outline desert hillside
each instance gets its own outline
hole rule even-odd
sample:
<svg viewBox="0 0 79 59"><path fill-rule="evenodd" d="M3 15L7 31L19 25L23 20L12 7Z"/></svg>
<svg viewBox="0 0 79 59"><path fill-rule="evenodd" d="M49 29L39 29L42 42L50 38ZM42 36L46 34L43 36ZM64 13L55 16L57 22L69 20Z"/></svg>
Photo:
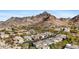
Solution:
<svg viewBox="0 0 79 59"><path fill-rule="evenodd" d="M39 14L34 16L32 15L33 16L19 17L12 17L5 21L0 21L0 48L3 49L3 48L6 49L79 49L79 25L78 27L79 23L79 15L75 16L72 17L74 18L58 18L55 16L45 11L45 12Z"/></svg>

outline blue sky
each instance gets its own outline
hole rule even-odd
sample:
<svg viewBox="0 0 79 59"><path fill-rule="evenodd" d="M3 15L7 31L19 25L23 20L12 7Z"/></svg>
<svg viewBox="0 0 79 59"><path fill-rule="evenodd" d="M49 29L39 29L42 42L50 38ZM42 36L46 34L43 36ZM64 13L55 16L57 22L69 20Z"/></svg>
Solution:
<svg viewBox="0 0 79 59"><path fill-rule="evenodd" d="M45 11L47 11L47 12L52 14L53 15L54 15L59 18L60 17L67 17L65 18L69 17L73 17L79 14L79 10L0 10L0 21L4 21L10 18L11 17L22 17L29 16L36 15Z"/></svg>

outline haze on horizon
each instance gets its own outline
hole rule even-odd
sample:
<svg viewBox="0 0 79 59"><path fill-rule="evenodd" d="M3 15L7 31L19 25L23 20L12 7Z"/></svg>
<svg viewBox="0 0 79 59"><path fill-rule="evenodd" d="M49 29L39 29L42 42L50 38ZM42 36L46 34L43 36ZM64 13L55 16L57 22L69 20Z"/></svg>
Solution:
<svg viewBox="0 0 79 59"><path fill-rule="evenodd" d="M56 16L58 18L62 18L60 17L65 18L69 18L70 17L71 18L79 14L79 10L0 10L0 21L4 21L10 18L11 17L20 17L33 16L37 15L45 11L46 11L52 15Z"/></svg>

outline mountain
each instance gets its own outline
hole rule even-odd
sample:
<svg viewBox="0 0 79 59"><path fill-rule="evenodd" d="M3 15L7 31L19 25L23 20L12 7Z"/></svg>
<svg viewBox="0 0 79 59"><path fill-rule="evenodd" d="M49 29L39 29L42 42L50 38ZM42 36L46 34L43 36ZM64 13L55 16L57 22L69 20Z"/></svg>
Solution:
<svg viewBox="0 0 79 59"><path fill-rule="evenodd" d="M76 15L78 16L73 16L75 17L71 18L71 22L72 21L74 25L79 25L79 15Z"/></svg>
<svg viewBox="0 0 79 59"><path fill-rule="evenodd" d="M79 15L76 16L71 19L73 22L79 22Z"/></svg>
<svg viewBox="0 0 79 59"><path fill-rule="evenodd" d="M35 16L23 17L12 17L5 21L0 23L0 28L4 27L8 27L19 26L24 25L22 26L35 25L40 25L45 26L43 25L51 24L59 26L63 26L64 24L64 26L68 24L64 21L57 19L57 17L56 17L53 15L52 15L49 13L45 11L45 12L39 14Z"/></svg>

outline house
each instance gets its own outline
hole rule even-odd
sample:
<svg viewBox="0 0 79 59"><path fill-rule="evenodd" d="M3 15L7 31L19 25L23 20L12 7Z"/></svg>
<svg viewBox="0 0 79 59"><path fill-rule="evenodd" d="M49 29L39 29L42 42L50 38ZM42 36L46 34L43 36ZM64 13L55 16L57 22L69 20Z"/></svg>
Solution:
<svg viewBox="0 0 79 59"><path fill-rule="evenodd" d="M57 31L61 31L61 28L56 28L53 30Z"/></svg>
<svg viewBox="0 0 79 59"><path fill-rule="evenodd" d="M32 41L32 37L30 36L23 36L24 40L27 41Z"/></svg>
<svg viewBox="0 0 79 59"><path fill-rule="evenodd" d="M77 45L70 44L66 44L65 48L63 49L79 49L79 46Z"/></svg>
<svg viewBox="0 0 79 59"><path fill-rule="evenodd" d="M3 38L8 38L9 36L9 34L5 34L5 32L0 32L0 36L3 40Z"/></svg>
<svg viewBox="0 0 79 59"><path fill-rule="evenodd" d="M25 41L24 40L23 38L19 36L16 36L12 39L15 41L13 42L17 44L21 44Z"/></svg>
<svg viewBox="0 0 79 59"><path fill-rule="evenodd" d="M33 43L36 47L36 48L41 49L49 49L50 48L45 41L45 40L41 41L40 41Z"/></svg>
<svg viewBox="0 0 79 59"><path fill-rule="evenodd" d="M64 32L70 32L70 28L69 27L65 27L64 29L63 27Z"/></svg>

